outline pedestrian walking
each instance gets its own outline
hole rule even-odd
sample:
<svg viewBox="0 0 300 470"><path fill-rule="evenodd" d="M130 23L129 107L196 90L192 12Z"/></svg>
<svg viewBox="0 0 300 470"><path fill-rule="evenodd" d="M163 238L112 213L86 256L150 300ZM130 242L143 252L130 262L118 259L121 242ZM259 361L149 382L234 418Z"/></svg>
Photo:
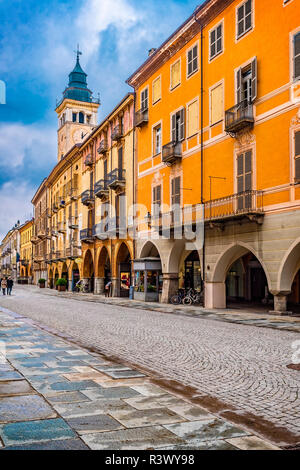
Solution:
<svg viewBox="0 0 300 470"><path fill-rule="evenodd" d="M111 295L111 289L112 283L110 280L105 286L105 297L110 297Z"/></svg>
<svg viewBox="0 0 300 470"><path fill-rule="evenodd" d="M1 287L3 295L6 295L7 284L7 280L3 278L1 281Z"/></svg>
<svg viewBox="0 0 300 470"><path fill-rule="evenodd" d="M13 286L14 283L12 278L10 276L7 281L7 295L11 295Z"/></svg>

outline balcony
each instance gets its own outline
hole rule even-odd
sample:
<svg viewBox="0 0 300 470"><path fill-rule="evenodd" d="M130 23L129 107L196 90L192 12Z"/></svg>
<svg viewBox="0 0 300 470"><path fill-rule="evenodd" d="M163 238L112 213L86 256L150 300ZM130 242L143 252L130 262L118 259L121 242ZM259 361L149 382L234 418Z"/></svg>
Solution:
<svg viewBox="0 0 300 470"><path fill-rule="evenodd" d="M165 163L169 166L173 164L182 159L182 147L181 142L172 141L162 147L162 159L163 163Z"/></svg>
<svg viewBox="0 0 300 470"><path fill-rule="evenodd" d="M149 120L148 109L139 109L135 114L135 126L137 127L141 127L146 124L147 124Z"/></svg>
<svg viewBox="0 0 300 470"><path fill-rule="evenodd" d="M60 233L66 233L66 221L60 221L59 223L58 221L57 227L57 231Z"/></svg>
<svg viewBox="0 0 300 470"><path fill-rule="evenodd" d="M66 202L64 198L61 198L59 202L59 208L65 208L66 204Z"/></svg>
<svg viewBox="0 0 300 470"><path fill-rule="evenodd" d="M108 238L108 226L109 228L108 221L106 220L104 221L102 221L98 224L94 225L93 230L93 236L98 239L100 240L104 240Z"/></svg>
<svg viewBox="0 0 300 470"><path fill-rule="evenodd" d="M35 245L36 244L40 241L40 240L35 233L36 230L34 229L31 239L31 243Z"/></svg>
<svg viewBox="0 0 300 470"><path fill-rule="evenodd" d="M69 191L68 195L72 201L76 201L79 197L79 193L77 188L71 188Z"/></svg>
<svg viewBox="0 0 300 470"><path fill-rule="evenodd" d="M126 170L124 169L119 169L117 168L115 169L109 173L108 178L108 187L114 190L120 189L124 189L125 187L126 182L125 178Z"/></svg>
<svg viewBox="0 0 300 470"><path fill-rule="evenodd" d="M89 154L85 157L84 162L85 166L92 167L94 162L93 163L93 159L92 154Z"/></svg>
<svg viewBox="0 0 300 470"><path fill-rule="evenodd" d="M20 261L21 265L25 267L28 266L29 263L28 260L24 259L20 259Z"/></svg>
<svg viewBox="0 0 300 470"><path fill-rule="evenodd" d="M224 222L245 219L261 224L263 219L264 212L263 205L263 191L250 190L244 192L235 194L209 201L204 203L204 210L205 222L212 225L216 222Z"/></svg>
<svg viewBox="0 0 300 470"><path fill-rule="evenodd" d="M97 150L98 154L100 154L105 155L108 150L108 144L107 139L103 139L103 141L102 139Z"/></svg>
<svg viewBox="0 0 300 470"><path fill-rule="evenodd" d="M80 240L87 243L92 243L94 240L93 236L93 232L92 228L88 228L80 231Z"/></svg>
<svg viewBox="0 0 300 470"><path fill-rule="evenodd" d="M46 217L51 218L52 215L50 210L48 207L46 210Z"/></svg>
<svg viewBox="0 0 300 470"><path fill-rule="evenodd" d="M46 234L46 229L43 227L39 227L37 231L37 237L40 239L44 240L46 238L47 232Z"/></svg>
<svg viewBox="0 0 300 470"><path fill-rule="evenodd" d="M114 236L118 236L121 238L125 238L127 234L127 229L125 220L123 224L120 224L120 219L119 215L114 217L108 218L106 222L107 226L106 232L108 233L111 239Z"/></svg>
<svg viewBox="0 0 300 470"><path fill-rule="evenodd" d="M94 195L92 190L85 190L81 195L81 200L82 204L86 206L90 206L94 204Z"/></svg>
<svg viewBox="0 0 300 470"><path fill-rule="evenodd" d="M118 125L113 128L113 129L111 137L112 141L119 141L123 136L123 130L122 126Z"/></svg>
<svg viewBox="0 0 300 470"><path fill-rule="evenodd" d="M57 226L52 226L51 231L52 238L53 237L58 237L58 233Z"/></svg>
<svg viewBox="0 0 300 470"><path fill-rule="evenodd" d="M253 107L252 103L248 103L247 101L243 101L229 109L225 113L225 131L232 136L234 136L240 131L246 128L252 128L254 124Z"/></svg>
<svg viewBox="0 0 300 470"><path fill-rule="evenodd" d="M53 213L57 213L59 209L58 204L56 201L53 203L52 209Z"/></svg>
<svg viewBox="0 0 300 470"><path fill-rule="evenodd" d="M78 217L74 216L72 217L70 217L68 221L68 227L71 229L78 229Z"/></svg>
<svg viewBox="0 0 300 470"><path fill-rule="evenodd" d="M95 183L94 190L94 192L95 196L99 198L103 201L104 201L109 197L109 193L108 180L106 179L102 179Z"/></svg>
<svg viewBox="0 0 300 470"><path fill-rule="evenodd" d="M76 246L71 246L66 249L66 257L70 259L75 259L81 256L81 249Z"/></svg>

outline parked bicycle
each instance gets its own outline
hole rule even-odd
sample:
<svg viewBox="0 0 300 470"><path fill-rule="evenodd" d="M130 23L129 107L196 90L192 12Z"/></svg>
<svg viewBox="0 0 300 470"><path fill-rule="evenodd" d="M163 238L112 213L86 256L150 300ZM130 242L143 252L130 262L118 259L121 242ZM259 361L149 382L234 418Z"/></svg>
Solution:
<svg viewBox="0 0 300 470"><path fill-rule="evenodd" d="M77 282L76 285L77 292L82 293L88 293L89 291L89 287L87 283L85 283L81 280Z"/></svg>
<svg viewBox="0 0 300 470"><path fill-rule="evenodd" d="M182 303L185 305L200 304L202 300L202 291L194 291L193 289L189 289L189 290L186 296L183 298Z"/></svg>
<svg viewBox="0 0 300 470"><path fill-rule="evenodd" d="M186 296L185 289L179 289L177 293L177 294L172 295L170 298L170 303L174 305L177 305L182 304L182 301L185 296Z"/></svg>

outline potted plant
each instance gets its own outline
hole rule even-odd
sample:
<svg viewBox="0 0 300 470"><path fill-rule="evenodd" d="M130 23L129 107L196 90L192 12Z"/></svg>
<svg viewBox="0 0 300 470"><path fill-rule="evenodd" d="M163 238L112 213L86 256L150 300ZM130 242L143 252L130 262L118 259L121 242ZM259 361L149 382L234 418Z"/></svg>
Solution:
<svg viewBox="0 0 300 470"><path fill-rule="evenodd" d="M64 291L66 291L67 283L68 282L67 279L63 278L58 278L56 282L57 290L61 292Z"/></svg>
<svg viewBox="0 0 300 470"><path fill-rule="evenodd" d="M40 278L38 281L40 289L41 288L45 288L46 280L44 278Z"/></svg>

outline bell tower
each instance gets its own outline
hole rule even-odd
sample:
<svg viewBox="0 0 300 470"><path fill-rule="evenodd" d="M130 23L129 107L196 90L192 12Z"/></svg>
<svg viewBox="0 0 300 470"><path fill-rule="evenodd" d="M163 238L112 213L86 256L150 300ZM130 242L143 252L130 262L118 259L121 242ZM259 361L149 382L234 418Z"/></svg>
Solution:
<svg viewBox="0 0 300 470"><path fill-rule="evenodd" d="M97 125L97 112L100 105L100 100L92 97L92 91L87 88L87 75L82 68L79 60L81 53L78 46L76 53L76 64L73 70L69 75L69 83L66 89L64 90L62 100L58 102L55 110L58 117L58 161L60 161L69 150L76 144L80 144L92 131Z"/></svg>

